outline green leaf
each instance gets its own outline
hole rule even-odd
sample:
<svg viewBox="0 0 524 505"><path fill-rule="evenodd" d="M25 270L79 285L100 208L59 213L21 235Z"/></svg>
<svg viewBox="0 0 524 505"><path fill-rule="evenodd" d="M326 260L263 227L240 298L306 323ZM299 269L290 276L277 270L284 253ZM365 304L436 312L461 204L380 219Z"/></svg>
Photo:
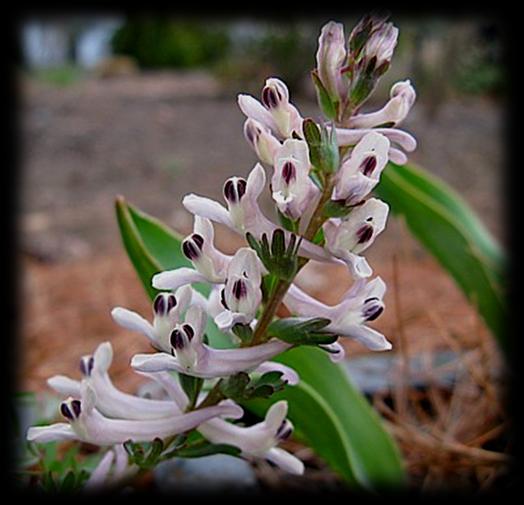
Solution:
<svg viewBox="0 0 524 505"><path fill-rule="evenodd" d="M261 417L271 403L284 399L289 403L289 417L295 426L295 435L311 447L330 464L333 469L351 485L382 489L399 487L405 483L405 477L399 452L391 436L383 429L379 416L351 382L348 376L342 368L332 363L324 352L318 349L307 347L300 347L288 351L274 359L293 368L300 374L300 383L295 386L290 386L272 396L270 400L253 400L245 404Z"/></svg>
<svg viewBox="0 0 524 505"><path fill-rule="evenodd" d="M337 114L337 107L335 102L331 98L328 92L324 86L321 80L316 71L312 71L311 73L313 81L317 95L319 105L323 112L325 116L329 119L335 119Z"/></svg>
<svg viewBox="0 0 524 505"><path fill-rule="evenodd" d="M240 449L234 446L226 444L214 444L203 442L178 450L175 456L185 458L195 458L217 454L226 454L234 456L240 456Z"/></svg>
<svg viewBox="0 0 524 505"><path fill-rule="evenodd" d="M190 406L195 406L197 398L202 388L204 381L204 379L197 377L190 376L185 374L179 373L178 375L180 383L182 387L188 398Z"/></svg>
<svg viewBox="0 0 524 505"><path fill-rule="evenodd" d="M325 318L306 318L291 317L278 319L272 322L268 328L268 334L286 342L297 345L301 344L308 345L329 344L335 342L338 336L322 330L330 323L330 320Z"/></svg>
<svg viewBox="0 0 524 505"><path fill-rule="evenodd" d="M154 274L166 270L184 266L191 267L191 263L183 254L181 248L182 237L155 218L150 216L127 203L123 197L118 197L116 201L116 213L123 243L133 265L150 299L153 300L158 291L151 286L151 279ZM224 348L231 347L231 343L228 337L221 333L210 318L205 329L212 345L217 348ZM194 287L204 295L209 295L210 289L209 285L201 284Z"/></svg>
<svg viewBox="0 0 524 505"><path fill-rule="evenodd" d="M350 484L364 486L396 486L404 483L404 473L398 451L392 439L382 426L378 415L351 383L342 368L332 363L325 352L315 348L301 347L286 352L274 359L295 369L302 379L297 387L290 386L272 396L270 401L262 399L250 400L249 406L267 406L280 397L289 401L290 417L302 438L338 473ZM158 233L170 238L165 246L174 251L181 240L154 220L137 210L132 209L121 199L116 204L127 208L127 214L121 209L124 233L131 236L134 246L127 248L130 255L144 252L151 256L152 247L146 247ZM173 268L187 265L185 258L178 265L171 256L171 263L163 264L163 268ZM134 265L142 265L140 258L132 259ZM149 283L150 277L144 281L143 274L139 271L140 277L144 283ZM269 242L261 245L269 253ZM263 414L265 410L257 412Z"/></svg>
<svg viewBox="0 0 524 505"><path fill-rule="evenodd" d="M508 352L508 344L506 328L507 314L505 295L505 276L506 260L503 251L473 211L461 197L441 180L416 167L407 165L401 166L390 163L382 175L381 182L376 189L376 193L391 205L392 211L405 219L407 226L414 235L450 274L470 301L477 309L497 339L502 349Z"/></svg>

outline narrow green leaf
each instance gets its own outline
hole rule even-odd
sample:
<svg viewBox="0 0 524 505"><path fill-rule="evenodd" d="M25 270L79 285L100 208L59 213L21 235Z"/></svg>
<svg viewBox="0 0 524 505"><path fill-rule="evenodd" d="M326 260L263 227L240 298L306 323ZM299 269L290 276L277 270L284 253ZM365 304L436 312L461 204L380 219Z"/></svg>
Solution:
<svg viewBox="0 0 524 505"><path fill-rule="evenodd" d="M234 456L240 456L240 449L234 446L226 444L199 443L179 450L177 451L176 456L186 458L195 458L217 454L226 454Z"/></svg>
<svg viewBox="0 0 524 505"><path fill-rule="evenodd" d="M477 309L497 339L502 349L508 352L508 345L506 328L507 310L505 299L505 271L506 263L503 251L471 209L461 197L443 182L420 169L407 165L401 166L390 163L383 173L381 182L376 189L376 193L390 204L393 212L403 217L409 229L415 236L451 275L467 297Z"/></svg>
<svg viewBox="0 0 524 505"><path fill-rule="evenodd" d="M272 396L270 400L258 400L246 403L248 407L252 408L260 415L275 401L286 399L289 403L289 416L297 430L297 435L309 445L322 457L351 485L358 485L370 488L382 489L399 487L405 483L405 476L399 451L391 436L382 427L380 418L367 401L353 385L348 376L342 368L332 363L324 352L318 349L307 347L299 347L286 352L274 359L293 368L300 374L300 383L296 386L290 386Z"/></svg>
<svg viewBox="0 0 524 505"><path fill-rule="evenodd" d="M328 92L325 88L316 71L312 71L311 73L316 92L317 94L318 102L325 116L329 119L335 119L337 114L336 108L336 104L332 100Z"/></svg>

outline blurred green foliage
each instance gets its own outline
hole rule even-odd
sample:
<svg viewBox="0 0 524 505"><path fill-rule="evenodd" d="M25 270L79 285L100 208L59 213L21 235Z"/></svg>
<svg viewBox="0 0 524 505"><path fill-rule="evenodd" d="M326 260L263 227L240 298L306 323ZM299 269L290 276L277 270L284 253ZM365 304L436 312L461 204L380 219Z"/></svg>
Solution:
<svg viewBox="0 0 524 505"><path fill-rule="evenodd" d="M59 67L44 68L33 71L31 75L39 81L59 87L66 87L76 83L85 77L85 72L77 66L70 65L57 66Z"/></svg>
<svg viewBox="0 0 524 505"><path fill-rule="evenodd" d="M253 93L260 93L261 82L270 76L275 76L285 81L292 93L300 91L303 82L315 65L314 55L316 50L317 27L300 25L291 21L290 23L274 23L262 25L260 33L234 48L220 66L215 68L217 76L230 87Z"/></svg>
<svg viewBox="0 0 524 505"><path fill-rule="evenodd" d="M115 54L132 56L142 68L161 68L165 67L184 68L191 68L210 65L224 57L230 45L229 37L223 25L217 26L207 22L188 20L178 20L167 17L154 17L129 18L114 34L111 41L112 49Z"/></svg>

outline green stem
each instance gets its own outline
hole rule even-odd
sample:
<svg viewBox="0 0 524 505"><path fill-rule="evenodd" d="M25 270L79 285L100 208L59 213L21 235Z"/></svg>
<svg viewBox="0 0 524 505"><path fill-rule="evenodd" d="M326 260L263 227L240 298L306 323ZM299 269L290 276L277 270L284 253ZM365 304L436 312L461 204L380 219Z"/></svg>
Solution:
<svg viewBox="0 0 524 505"><path fill-rule="evenodd" d="M209 392L202 402L195 409L200 409L218 404L222 400L226 398L219 389L224 379L219 379L212 389Z"/></svg>

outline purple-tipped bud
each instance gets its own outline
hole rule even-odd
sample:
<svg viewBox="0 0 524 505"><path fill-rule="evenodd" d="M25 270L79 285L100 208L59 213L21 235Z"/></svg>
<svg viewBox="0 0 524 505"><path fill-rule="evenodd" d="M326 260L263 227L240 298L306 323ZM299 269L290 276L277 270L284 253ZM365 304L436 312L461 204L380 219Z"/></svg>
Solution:
<svg viewBox="0 0 524 505"><path fill-rule="evenodd" d="M176 298L173 294L169 293L159 293L156 297L153 303L153 308L155 315L160 317L165 316L175 307L177 303Z"/></svg>
<svg viewBox="0 0 524 505"><path fill-rule="evenodd" d="M200 234L194 233L191 237L194 243L202 250L202 248L204 243L204 239Z"/></svg>
<svg viewBox="0 0 524 505"><path fill-rule="evenodd" d="M73 400L71 403L71 405L75 418L77 418L80 416L81 412L81 402L78 400Z"/></svg>
<svg viewBox="0 0 524 505"><path fill-rule="evenodd" d="M194 330L192 326L188 324L184 324L182 327L183 330L186 334L188 338L188 340L191 340L194 336Z"/></svg>
<svg viewBox="0 0 524 505"><path fill-rule="evenodd" d="M370 176L373 172L377 165L377 160L375 156L369 156L363 160L359 168L360 168L361 172L366 176Z"/></svg>
<svg viewBox="0 0 524 505"><path fill-rule="evenodd" d="M279 104L282 99L282 97L276 87L265 86L262 91L262 102L265 106L265 107L269 109L278 107Z"/></svg>
<svg viewBox="0 0 524 505"><path fill-rule="evenodd" d="M233 204L238 203L246 192L247 183L245 179L241 178L234 177L227 180L224 186L224 197L228 202Z"/></svg>
<svg viewBox="0 0 524 505"><path fill-rule="evenodd" d="M234 283L232 289L232 293L234 297L238 300L240 300L246 296L247 294L247 288L245 283L246 282L241 279L234 281Z"/></svg>
<svg viewBox="0 0 524 505"><path fill-rule="evenodd" d="M357 243L359 244L363 244L369 241L373 236L374 227L370 225L366 224L357 230L356 235L358 239Z"/></svg>
<svg viewBox="0 0 524 505"><path fill-rule="evenodd" d="M69 420L73 420L75 418L74 417L69 408L66 402L62 402L60 406L60 411L63 416L67 419Z"/></svg>
<svg viewBox="0 0 524 505"><path fill-rule="evenodd" d="M287 439L292 434L293 430L292 425L285 419L284 419L278 429L276 434L276 438L281 441Z"/></svg>
<svg viewBox="0 0 524 505"><path fill-rule="evenodd" d="M80 363L80 370L83 375L87 377L89 377L91 374L94 364L94 357L92 356L85 356L81 358Z"/></svg>
<svg viewBox="0 0 524 505"><path fill-rule="evenodd" d="M251 121L247 121L245 129L245 133L246 137L250 143L254 146L256 142L257 139L261 133L260 129Z"/></svg>
<svg viewBox="0 0 524 505"><path fill-rule="evenodd" d="M365 299L364 306L362 311L362 315L366 321L372 321L378 318L381 313L383 312L384 308L384 304L380 299L376 297Z"/></svg>
<svg viewBox="0 0 524 505"><path fill-rule="evenodd" d="M174 349L182 349L184 346L184 339L181 331L177 329L174 329L171 333L170 337L170 341L171 345Z"/></svg>
<svg viewBox="0 0 524 505"><path fill-rule="evenodd" d="M197 259L200 255L201 251L199 247L190 238L185 240L184 240L182 244L182 249L183 253L189 260L193 261Z"/></svg>
<svg viewBox="0 0 524 505"><path fill-rule="evenodd" d="M289 161L288 161L286 162L285 162L282 168L282 176L286 184L288 185L293 181L296 179L296 169L293 163Z"/></svg>

